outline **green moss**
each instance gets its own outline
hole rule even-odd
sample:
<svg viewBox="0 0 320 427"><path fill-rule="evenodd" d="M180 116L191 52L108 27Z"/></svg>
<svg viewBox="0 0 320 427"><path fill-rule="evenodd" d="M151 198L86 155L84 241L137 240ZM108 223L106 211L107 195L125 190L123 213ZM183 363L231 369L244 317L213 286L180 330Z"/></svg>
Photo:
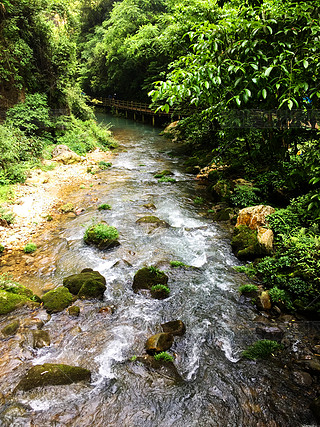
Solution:
<svg viewBox="0 0 320 427"><path fill-rule="evenodd" d="M258 291L259 288L256 285L252 284L245 284L239 287L239 292L242 294L254 292Z"/></svg>
<svg viewBox="0 0 320 427"><path fill-rule="evenodd" d="M111 208L112 207L108 204L104 204L106 203L102 204L98 207L98 210L110 210Z"/></svg>
<svg viewBox="0 0 320 427"><path fill-rule="evenodd" d="M2 254L4 252L5 248L4 246L0 244L0 254Z"/></svg>
<svg viewBox="0 0 320 427"><path fill-rule="evenodd" d="M168 286L161 284L156 284L151 287L151 294L153 298L160 299L164 299L168 297L170 293L170 290Z"/></svg>
<svg viewBox="0 0 320 427"><path fill-rule="evenodd" d="M5 335L7 336L14 335L18 329L20 325L20 322L17 320L15 320L7 325L3 328L2 328L1 332Z"/></svg>
<svg viewBox="0 0 320 427"><path fill-rule="evenodd" d="M3 291L5 290L0 290L0 315L2 314L6 314L14 310L24 304L30 300L27 296L23 295L20 295L9 292Z"/></svg>
<svg viewBox="0 0 320 427"><path fill-rule="evenodd" d="M176 268L181 267L189 267L189 266L183 263L184 262L176 261L170 261L171 268L172 267Z"/></svg>
<svg viewBox="0 0 320 427"><path fill-rule="evenodd" d="M69 384L81 381L90 381L91 377L91 374L89 370L79 367L72 366L61 364L54 364L44 363L46 364L33 366L27 373L23 379L19 383L16 389L27 391L37 387L42 387L50 385L60 385Z"/></svg>
<svg viewBox="0 0 320 427"><path fill-rule="evenodd" d="M104 223L100 222L91 226L86 229L84 236L84 241L88 244L92 244L96 246L100 249L105 249L113 247L119 245L119 242L117 241L119 234L116 228L108 225Z"/></svg>
<svg viewBox="0 0 320 427"><path fill-rule="evenodd" d="M231 244L234 254L240 259L247 260L251 260L263 256L268 255L264 247L259 244L257 237L257 230L253 230L247 226L243 225L240 225L234 228L234 233Z"/></svg>
<svg viewBox="0 0 320 427"><path fill-rule="evenodd" d="M78 317L80 313L80 308L77 306L72 306L68 308L68 312L70 316Z"/></svg>
<svg viewBox="0 0 320 427"><path fill-rule="evenodd" d="M169 170L164 170L160 172L159 172L153 176L156 178L163 178L165 176L169 176L174 174Z"/></svg>
<svg viewBox="0 0 320 427"><path fill-rule="evenodd" d="M67 203L65 204L60 207L60 211L63 213L67 213L75 211L74 210L74 205L71 203Z"/></svg>
<svg viewBox="0 0 320 427"><path fill-rule="evenodd" d="M160 284L166 285L168 281L168 276L164 272L157 269L156 267L151 266L149 267L144 267L137 271L134 277L133 284L133 291L137 291L140 289L147 289L151 290L152 286Z"/></svg>
<svg viewBox="0 0 320 427"><path fill-rule="evenodd" d="M166 176L163 177L159 179L158 178L158 183L169 183L167 182L173 183L177 181L173 178Z"/></svg>
<svg viewBox="0 0 320 427"><path fill-rule="evenodd" d="M110 168L112 165L112 163L103 161L100 161L98 164L100 169L104 170Z"/></svg>
<svg viewBox="0 0 320 427"><path fill-rule="evenodd" d="M60 287L48 292L42 297L42 301L46 310L51 313L58 312L62 311L63 310L68 307L71 303L73 298L72 295L66 287Z"/></svg>
<svg viewBox="0 0 320 427"><path fill-rule="evenodd" d="M271 355L278 350L282 348L281 344L275 341L269 340L260 340L255 343L242 352L242 357L249 359L249 360L262 359L268 358Z"/></svg>
<svg viewBox="0 0 320 427"><path fill-rule="evenodd" d="M32 242L30 242L26 244L23 250L26 253L32 253L36 251L37 249L37 245Z"/></svg>
<svg viewBox="0 0 320 427"><path fill-rule="evenodd" d="M154 355L154 359L158 361L173 362L174 360L173 356L166 352L161 352Z"/></svg>

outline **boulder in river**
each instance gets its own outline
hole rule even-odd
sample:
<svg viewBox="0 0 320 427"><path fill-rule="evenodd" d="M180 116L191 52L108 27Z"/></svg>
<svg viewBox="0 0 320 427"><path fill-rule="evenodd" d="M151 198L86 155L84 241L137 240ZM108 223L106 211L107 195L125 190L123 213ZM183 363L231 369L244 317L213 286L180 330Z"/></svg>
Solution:
<svg viewBox="0 0 320 427"><path fill-rule="evenodd" d="M63 311L66 308L72 303L73 297L72 295L66 287L60 287L48 292L42 297L42 301L47 312L52 313Z"/></svg>
<svg viewBox="0 0 320 427"><path fill-rule="evenodd" d="M11 322L3 328L1 330L2 334L6 336L10 336L14 335L17 331L20 325L20 321L19 320L15 320Z"/></svg>
<svg viewBox="0 0 320 427"><path fill-rule="evenodd" d="M148 370L155 371L159 374L164 376L165 378L173 380L176 382L182 382L183 380L176 367L173 362L169 361L159 360L155 360L153 356L147 355L143 356L136 357L136 361L143 364Z"/></svg>
<svg viewBox="0 0 320 427"><path fill-rule="evenodd" d="M45 330L32 330L31 332L33 336L33 348L42 348L46 346L50 346L50 339L49 332Z"/></svg>
<svg viewBox="0 0 320 427"><path fill-rule="evenodd" d="M102 298L106 287L106 279L98 271L94 271L91 269L83 269L79 274L75 274L67 277L63 279L63 285L74 295L76 295L80 298Z"/></svg>
<svg viewBox="0 0 320 427"><path fill-rule="evenodd" d="M96 246L99 250L110 249L120 245L118 240L119 234L116 228L108 225L106 223L100 222L101 223L94 224L87 228L84 235L84 242L87 244Z"/></svg>
<svg viewBox="0 0 320 427"><path fill-rule="evenodd" d="M160 227L167 228L171 226L166 222L167 221L162 220L157 217L152 215L148 215L140 218L136 221L136 223L141 224L151 224L155 227Z"/></svg>
<svg viewBox="0 0 320 427"><path fill-rule="evenodd" d="M257 237L259 231L254 230L249 227L245 225L240 225L234 228L234 232L231 243L234 254L240 259L245 260L253 260L258 257L264 256L269 254L270 252L264 245L260 244Z"/></svg>
<svg viewBox="0 0 320 427"><path fill-rule="evenodd" d="M170 333L175 336L181 336L185 334L186 328L184 322L180 320L173 320L175 321L170 321L163 324L161 324L161 326L164 332L169 333Z"/></svg>
<svg viewBox="0 0 320 427"><path fill-rule="evenodd" d="M152 336L146 341L145 348L147 353L151 355L165 351L169 349L172 345L174 341L173 335L169 333L163 332L164 333L159 333Z"/></svg>
<svg viewBox="0 0 320 427"><path fill-rule="evenodd" d="M0 290L0 315L2 314L6 314L25 304L26 303L31 300L25 295L18 295L14 293L3 291L5 290Z"/></svg>
<svg viewBox="0 0 320 427"><path fill-rule="evenodd" d="M167 285L168 281L168 276L164 272L157 269L156 267L151 266L149 267L144 267L138 270L135 275L133 280L133 284L132 286L134 291L136 292L140 289L147 289L151 290L152 286L159 284Z"/></svg>
<svg viewBox="0 0 320 427"><path fill-rule="evenodd" d="M56 364L44 363L46 364L33 366L21 380L16 388L19 390L27 391L37 387L41 387L51 385L62 385L69 384L81 381L90 381L91 377L91 374L89 370L79 367L60 364Z"/></svg>

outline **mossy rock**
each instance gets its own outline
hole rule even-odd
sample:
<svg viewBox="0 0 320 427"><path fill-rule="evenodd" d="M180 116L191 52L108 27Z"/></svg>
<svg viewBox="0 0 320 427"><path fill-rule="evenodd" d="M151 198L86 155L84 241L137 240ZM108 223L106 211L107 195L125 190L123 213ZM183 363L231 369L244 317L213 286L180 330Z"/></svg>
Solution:
<svg viewBox="0 0 320 427"><path fill-rule="evenodd" d="M162 220L157 217L152 215L148 215L138 219L136 222L136 223L141 224L152 224L158 227L162 227L167 228L171 226L166 222L167 221Z"/></svg>
<svg viewBox="0 0 320 427"><path fill-rule="evenodd" d="M80 314L80 308L77 306L72 306L68 308L68 312L70 316L78 317Z"/></svg>
<svg viewBox="0 0 320 427"><path fill-rule="evenodd" d="M151 294L152 298L157 299L165 299L169 297L170 293L170 289L165 285L157 284L159 285L156 285L152 286L151 290Z"/></svg>
<svg viewBox="0 0 320 427"><path fill-rule="evenodd" d="M52 313L63 311L66 308L72 303L73 297L72 295L66 287L60 287L48 292L42 297L42 301L47 312Z"/></svg>
<svg viewBox="0 0 320 427"><path fill-rule="evenodd" d="M213 214L213 220L216 221L229 221L232 216L233 216L234 212L232 208L225 208L218 211Z"/></svg>
<svg viewBox="0 0 320 427"><path fill-rule="evenodd" d="M46 346L50 346L50 339L49 332L45 330L32 330L33 342L33 348L42 348Z"/></svg>
<svg viewBox="0 0 320 427"><path fill-rule="evenodd" d="M258 242L257 235L257 230L253 230L245 225L240 225L234 228L234 232L231 243L232 249L234 253L239 259L244 260L253 260L259 257L267 255L266 249Z"/></svg>
<svg viewBox="0 0 320 427"><path fill-rule="evenodd" d="M103 298L103 295L106 288L106 280L98 271L94 271L90 269L84 269L81 273L72 275L67 277L63 279L63 285L74 295L76 295L80 298Z"/></svg>
<svg viewBox="0 0 320 427"><path fill-rule="evenodd" d="M157 353L163 352L171 348L172 345L174 341L173 335L169 333L163 332L164 333L159 333L152 336L146 341L145 346L146 352L151 355L153 355Z"/></svg>
<svg viewBox="0 0 320 427"><path fill-rule="evenodd" d="M212 194L215 199L215 200L222 201L228 201L231 195L231 183L227 180L223 179L216 181L216 184L212 185L211 190Z"/></svg>
<svg viewBox="0 0 320 427"><path fill-rule="evenodd" d="M69 213L74 211L74 205L71 203L67 203L65 204L60 207L60 211L63 213Z"/></svg>
<svg viewBox="0 0 320 427"><path fill-rule="evenodd" d="M26 296L4 291L5 290L0 290L0 315L9 313L14 310L31 300Z"/></svg>
<svg viewBox="0 0 320 427"><path fill-rule="evenodd" d="M185 334L186 328L184 322L180 320L173 320L175 321L170 321L163 324L161 324L161 326L164 332L169 333L175 336L181 336Z"/></svg>
<svg viewBox="0 0 320 427"><path fill-rule="evenodd" d="M10 323L3 328L2 327L1 332L6 336L11 336L15 334L18 329L20 325L20 324L19 320L15 320Z"/></svg>
<svg viewBox="0 0 320 427"><path fill-rule="evenodd" d="M81 381L91 381L91 374L89 370L79 367L60 364L56 364L44 363L46 364L33 366L19 383L16 389L20 390L27 391L37 387L42 387L52 385L63 385L70 384Z"/></svg>
<svg viewBox="0 0 320 427"><path fill-rule="evenodd" d="M85 231L84 238L84 242L87 244L96 246L99 250L110 249L120 245L119 241L117 240L119 235L117 229L104 223L100 222L91 226Z"/></svg>
<svg viewBox="0 0 320 427"><path fill-rule="evenodd" d="M165 176L170 176L174 175L172 171L168 170L164 170L160 172L159 172L153 176L156 178L161 178Z"/></svg>
<svg viewBox="0 0 320 427"><path fill-rule="evenodd" d="M152 286L159 284L167 285L168 281L168 276L164 272L152 267L143 267L137 271L134 277L132 286L134 291L136 292L140 289L147 289L151 290Z"/></svg>

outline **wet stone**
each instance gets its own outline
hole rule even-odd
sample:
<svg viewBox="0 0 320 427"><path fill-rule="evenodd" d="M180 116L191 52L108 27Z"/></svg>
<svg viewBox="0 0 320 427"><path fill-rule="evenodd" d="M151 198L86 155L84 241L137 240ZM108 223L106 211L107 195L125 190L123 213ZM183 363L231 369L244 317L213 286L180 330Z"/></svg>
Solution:
<svg viewBox="0 0 320 427"><path fill-rule="evenodd" d="M50 337L48 331L42 330L32 330L33 340L33 348L42 348L46 346L50 346Z"/></svg>
<svg viewBox="0 0 320 427"><path fill-rule="evenodd" d="M256 327L256 332L261 338L270 340L281 341L284 336L284 331L278 327L266 326L258 326L260 327Z"/></svg>
<svg viewBox="0 0 320 427"><path fill-rule="evenodd" d="M17 331L20 325L20 324L19 320L15 320L10 323L3 328L1 330L2 334L6 336L10 336L14 335Z"/></svg>
<svg viewBox="0 0 320 427"><path fill-rule="evenodd" d="M151 355L168 350L172 345L174 341L173 335L169 333L160 333L152 336L148 339L145 345L146 352Z"/></svg>
<svg viewBox="0 0 320 427"><path fill-rule="evenodd" d="M184 323L180 320L173 320L175 321L170 321L163 324L161 324L161 326L164 332L169 333L170 333L175 336L181 336L185 334L186 328Z"/></svg>
<svg viewBox="0 0 320 427"><path fill-rule="evenodd" d="M301 371L296 371L294 372L293 373L293 379L295 383L299 385L308 387L312 385L313 381L311 376L309 373Z"/></svg>

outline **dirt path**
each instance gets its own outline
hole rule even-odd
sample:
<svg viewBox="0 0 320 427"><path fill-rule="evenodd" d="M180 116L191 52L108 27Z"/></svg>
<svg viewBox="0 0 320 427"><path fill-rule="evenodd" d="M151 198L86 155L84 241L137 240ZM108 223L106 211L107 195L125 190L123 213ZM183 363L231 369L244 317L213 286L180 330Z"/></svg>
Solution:
<svg viewBox="0 0 320 427"><path fill-rule="evenodd" d="M55 165L53 170L46 172L40 170L33 170L24 184L17 185L15 191L15 197L13 202L5 206L7 210L15 214L15 223L8 227L0 226L0 244L5 247L4 253L0 258L0 273L6 272L6 265L14 253L23 252L24 245L31 241L36 241L39 236L46 230L54 227L62 214L60 207L68 202L68 195L80 188L90 188L98 180L98 176L89 172L90 169L95 170L99 161L110 162L113 156L112 152L104 152L97 150L88 154L83 162L66 165L53 161L48 162ZM75 207L75 213L76 215L82 207Z"/></svg>

